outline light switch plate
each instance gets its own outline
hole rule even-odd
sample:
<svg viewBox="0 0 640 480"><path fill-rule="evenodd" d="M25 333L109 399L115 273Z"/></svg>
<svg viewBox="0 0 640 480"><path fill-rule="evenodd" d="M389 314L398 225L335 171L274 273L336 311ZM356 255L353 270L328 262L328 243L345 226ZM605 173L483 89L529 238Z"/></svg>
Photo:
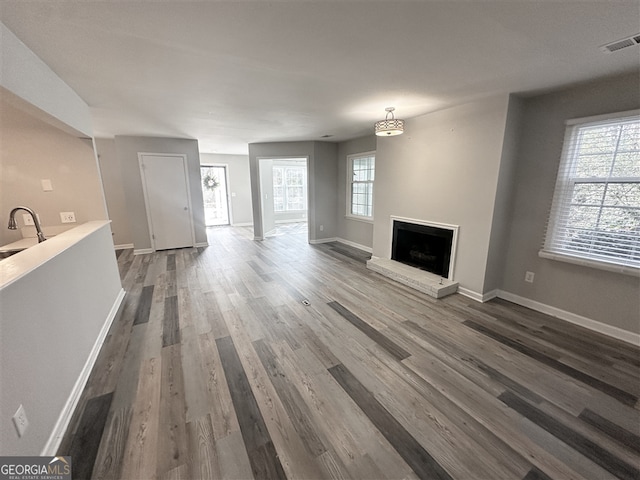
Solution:
<svg viewBox="0 0 640 480"><path fill-rule="evenodd" d="M32 216L29 214L23 214L23 222L25 226L34 226L34 222ZM36 216L38 220L39 223L42 224L39 214L36 214Z"/></svg>
<svg viewBox="0 0 640 480"><path fill-rule="evenodd" d="M52 183L50 179L43 179L41 180L42 190L46 192L53 191Z"/></svg>
<svg viewBox="0 0 640 480"><path fill-rule="evenodd" d="M12 418L15 427L19 437L23 436L29 424L23 405L21 404L16 412Z"/></svg>

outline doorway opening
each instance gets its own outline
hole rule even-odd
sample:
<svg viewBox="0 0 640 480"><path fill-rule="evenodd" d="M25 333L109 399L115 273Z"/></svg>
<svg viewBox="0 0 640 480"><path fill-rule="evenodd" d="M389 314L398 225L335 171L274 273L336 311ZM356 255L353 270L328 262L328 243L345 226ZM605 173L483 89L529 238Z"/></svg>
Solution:
<svg viewBox="0 0 640 480"><path fill-rule="evenodd" d="M262 199L261 204L262 212L263 237L302 233L308 233L308 199L307 158L260 158L259 163L260 187Z"/></svg>
<svg viewBox="0 0 640 480"><path fill-rule="evenodd" d="M209 227L212 226L229 225L230 221L228 191L227 180L227 170L226 166L212 165L201 166L202 185L205 219L205 226Z"/></svg>

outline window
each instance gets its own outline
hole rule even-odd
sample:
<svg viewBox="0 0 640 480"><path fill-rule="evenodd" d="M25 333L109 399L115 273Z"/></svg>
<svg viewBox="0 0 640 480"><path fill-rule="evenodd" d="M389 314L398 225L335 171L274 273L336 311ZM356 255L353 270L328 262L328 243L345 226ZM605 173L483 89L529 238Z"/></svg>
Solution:
<svg viewBox="0 0 640 480"><path fill-rule="evenodd" d="M616 265L640 269L640 116L635 111L612 118L594 118L568 122L561 161L543 250L541 256L573 261L577 258L586 259L588 264ZM629 271L623 267L620 271Z"/></svg>
<svg viewBox="0 0 640 480"><path fill-rule="evenodd" d="M373 220L373 192L375 168L375 152L370 152L362 154L348 156L348 178L350 178L348 197L348 216L360 217Z"/></svg>
<svg viewBox="0 0 640 480"><path fill-rule="evenodd" d="M306 181L307 170L305 166L273 166L273 190L274 208L275 212L295 211L307 210Z"/></svg>

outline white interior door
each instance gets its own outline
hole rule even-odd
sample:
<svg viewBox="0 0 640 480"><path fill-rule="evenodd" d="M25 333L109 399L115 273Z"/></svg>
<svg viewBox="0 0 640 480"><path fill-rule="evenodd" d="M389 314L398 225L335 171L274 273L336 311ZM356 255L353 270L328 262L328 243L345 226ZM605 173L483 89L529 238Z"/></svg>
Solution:
<svg viewBox="0 0 640 480"><path fill-rule="evenodd" d="M169 155L139 154L149 225L153 249L160 250L194 246L194 240L193 223L189 193L185 155Z"/></svg>

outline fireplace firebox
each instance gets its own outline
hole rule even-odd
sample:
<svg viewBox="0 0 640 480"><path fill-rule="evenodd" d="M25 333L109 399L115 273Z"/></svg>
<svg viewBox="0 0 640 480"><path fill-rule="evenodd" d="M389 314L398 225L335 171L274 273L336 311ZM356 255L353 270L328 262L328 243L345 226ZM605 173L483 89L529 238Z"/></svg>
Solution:
<svg viewBox="0 0 640 480"><path fill-rule="evenodd" d="M452 249L454 238L454 230L426 225L393 220L392 254L391 259L429 272L445 278L449 278Z"/></svg>

